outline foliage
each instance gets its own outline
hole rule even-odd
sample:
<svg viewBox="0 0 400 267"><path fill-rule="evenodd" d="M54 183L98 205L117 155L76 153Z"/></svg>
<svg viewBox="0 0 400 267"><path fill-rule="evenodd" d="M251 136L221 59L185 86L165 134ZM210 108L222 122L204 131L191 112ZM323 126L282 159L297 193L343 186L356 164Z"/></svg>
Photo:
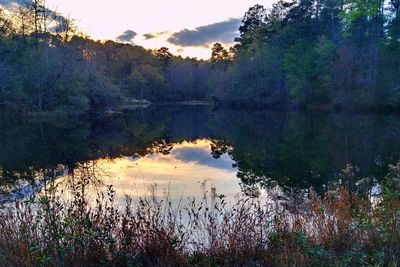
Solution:
<svg viewBox="0 0 400 267"><path fill-rule="evenodd" d="M0 11L0 105L24 112L52 113L61 111L76 114L109 110L124 106L133 99L166 102L198 100L214 100L218 106L243 106L249 108L283 108L287 106L326 109L378 108L396 110L400 105L399 88L400 20L398 0L385 1L379 0L290 0L281 0L275 3L269 11L261 5L252 6L243 18L235 45L227 49L217 42L212 46L209 61L173 56L166 46L151 52L141 47L117 43L112 41L96 42L77 32L73 22L45 8L43 1L38 0L32 4L20 5L12 14ZM66 87L71 88L71 97L65 97ZM35 12L43 9L47 12Z"/></svg>
<svg viewBox="0 0 400 267"><path fill-rule="evenodd" d="M110 266L244 266L351 266L358 265L395 266L400 263L399 223L400 196L393 186L393 177L399 178L399 166L392 166L381 200L375 205L365 196L358 196L341 186L335 195L329 194L323 197L314 194L289 208L289 203L279 201L265 205L261 199L242 197L229 204L224 195L218 195L215 187L199 201L194 200L185 206L176 208L166 199L158 199L155 195L137 201L127 198L124 209L119 208L115 200L115 192L112 186L107 186L107 192L99 192L94 203L89 201L88 190L90 184L96 183L90 166L84 166L73 175L70 185L71 198L62 198L54 184L49 184L43 194L35 199L15 203L14 207L3 207L0 213L0 264L7 266L91 266L95 265Z"/></svg>
<svg viewBox="0 0 400 267"><path fill-rule="evenodd" d="M101 112L122 107L133 99L142 100L146 99L154 102L169 101L203 100L209 97L206 81L210 71L205 62L173 56L165 46L153 52L142 47L108 41L94 41L77 32L74 27L73 22L53 12L46 14L34 10L48 9L39 1L20 5L8 15L0 8L0 55L2 59L0 63L0 106L24 113L77 115L90 112ZM187 79L185 83L177 82L183 78Z"/></svg>
<svg viewBox="0 0 400 267"><path fill-rule="evenodd" d="M242 102L253 103L255 107L259 107L254 99L261 101L267 107L283 106L282 103L290 103L295 106L325 108L329 107L346 109L367 108L399 109L398 90L400 83L398 76L399 26L399 1L390 1L387 6L383 0L362 1L358 0L330 0L326 1L314 0L297 0L289 1L283 0L275 3L270 11L258 5L250 8L243 18L240 35L236 40L234 61L227 72L231 77L230 82L224 85L223 95L216 91L216 98L235 104Z"/></svg>

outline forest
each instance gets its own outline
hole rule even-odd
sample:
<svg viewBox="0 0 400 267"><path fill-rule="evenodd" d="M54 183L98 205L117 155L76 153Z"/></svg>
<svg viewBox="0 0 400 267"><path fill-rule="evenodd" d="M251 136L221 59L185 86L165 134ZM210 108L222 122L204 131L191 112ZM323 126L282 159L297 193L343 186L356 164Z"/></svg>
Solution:
<svg viewBox="0 0 400 267"><path fill-rule="evenodd" d="M400 0L270 0L271 6L242 6L244 1L214 0L192 1L120 1L59 0L83 13L106 36L115 36L104 25L119 33L131 26L143 37L167 29L168 39L143 42L143 47L118 37L114 40L96 40L81 29L85 23L65 16L46 5L46 0L0 0L0 266L344 266L400 266ZM213 30L232 22L231 44ZM183 32L191 34L189 45L169 40ZM207 59L184 57L174 52L202 55L204 48L209 55ZM203 29L201 44L193 42L199 29ZM225 21L217 20L207 12L220 14ZM165 25L166 20L173 20L180 28ZM89 16L89 12L104 20L103 24ZM157 24L157 31L147 27L152 23ZM144 13L145 19L137 18L139 13ZM167 18L160 18L160 9ZM101 8L107 15L99 16Z"/></svg>
<svg viewBox="0 0 400 267"><path fill-rule="evenodd" d="M137 100L146 100L156 103L174 103L184 101L209 101L220 107L267 108L298 108L325 110L341 109L400 110L400 0L309 0L279 1L268 10L260 5L253 6L245 13L234 46L226 48L220 43L213 44L208 61L172 55L167 47L154 50L113 41L95 41L77 29L73 20L64 17L45 7L43 0L35 0L12 10L0 9L0 107L23 113L44 113L79 114L114 110Z"/></svg>

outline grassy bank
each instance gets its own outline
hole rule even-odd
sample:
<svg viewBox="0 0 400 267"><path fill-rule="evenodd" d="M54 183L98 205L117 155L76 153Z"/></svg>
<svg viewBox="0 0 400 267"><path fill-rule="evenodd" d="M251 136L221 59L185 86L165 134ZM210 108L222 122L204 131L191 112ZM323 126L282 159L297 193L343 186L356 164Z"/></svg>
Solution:
<svg viewBox="0 0 400 267"><path fill-rule="evenodd" d="M400 264L400 194L395 187L400 175L400 165L391 167L386 180L382 185L383 191L378 203L372 203L368 196L351 192L343 187L323 197L312 194L293 206L265 204L261 199L244 197L233 204L228 204L224 196L219 195L213 190L204 199L196 200L185 206L174 207L167 199L161 200L154 198L141 200L137 203L127 198L125 209L115 204L115 193L112 187L108 187L107 194L99 194L94 205L87 196L88 180L84 177L72 186L73 198L67 201L61 199L57 188L49 188L44 195L36 199L1 208L0 223L0 266L361 266L396 266Z"/></svg>

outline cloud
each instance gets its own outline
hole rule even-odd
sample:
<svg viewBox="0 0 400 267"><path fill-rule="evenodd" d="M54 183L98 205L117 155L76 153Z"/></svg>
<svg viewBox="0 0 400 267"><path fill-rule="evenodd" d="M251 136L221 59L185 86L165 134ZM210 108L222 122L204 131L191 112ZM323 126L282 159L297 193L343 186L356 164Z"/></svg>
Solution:
<svg viewBox="0 0 400 267"><path fill-rule="evenodd" d="M143 34L143 36L145 39L146 40L152 39L156 37L156 35L149 33L145 34Z"/></svg>
<svg viewBox="0 0 400 267"><path fill-rule="evenodd" d="M16 1L8 0L0 0L0 7L8 7L12 6L16 4Z"/></svg>
<svg viewBox="0 0 400 267"><path fill-rule="evenodd" d="M33 2L30 0L0 0L0 7L10 8L17 7L19 5L23 5L27 6L31 4Z"/></svg>
<svg viewBox="0 0 400 267"><path fill-rule="evenodd" d="M168 31L162 31L164 32L149 33L143 34L143 36L145 40L149 40L155 38L156 38L169 33Z"/></svg>
<svg viewBox="0 0 400 267"><path fill-rule="evenodd" d="M0 0L0 7L3 7L1 6L5 7L9 5L10 5L11 1L8 1Z"/></svg>
<svg viewBox="0 0 400 267"><path fill-rule="evenodd" d="M234 37L238 35L238 29L241 23L241 19L232 18L228 20L208 25L198 27L193 30L184 29L184 30L175 33L170 36L167 41L172 44L184 47L193 46L204 46L214 42L233 42Z"/></svg>
<svg viewBox="0 0 400 267"><path fill-rule="evenodd" d="M120 42L132 42L133 40L137 35L137 33L131 30L127 30L115 39Z"/></svg>
<svg viewBox="0 0 400 267"><path fill-rule="evenodd" d="M41 12L45 12L47 17L50 17L53 21L49 26L48 30L50 31L48 32L56 32L60 31L65 30L67 24L69 19L65 17L59 13L46 7ZM10 10L16 10L16 8L21 7L31 8L33 4L33 0L0 0L0 7L2 7L6 8Z"/></svg>

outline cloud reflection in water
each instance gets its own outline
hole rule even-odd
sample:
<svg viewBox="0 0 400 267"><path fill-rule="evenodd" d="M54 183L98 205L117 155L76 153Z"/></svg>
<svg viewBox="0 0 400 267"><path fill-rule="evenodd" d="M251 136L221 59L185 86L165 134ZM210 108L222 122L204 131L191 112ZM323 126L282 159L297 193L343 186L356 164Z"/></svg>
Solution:
<svg viewBox="0 0 400 267"><path fill-rule="evenodd" d="M211 140L200 139L193 142L183 142L178 144L174 144L170 153L165 155L161 153L155 152L142 157L131 158L107 159L98 160L96 163L105 175L101 175L101 180L104 185L113 185L121 202L125 195L135 198L142 197L150 197L150 189L156 185L156 196L161 197L169 192L171 202L178 201L182 197L185 199L193 197L202 198L203 194L202 182L206 181L206 189L208 190L212 187L217 188L217 193L232 196L240 192L239 179L236 177L237 169L231 166L235 163L227 154L223 154L220 158L216 159L211 155Z"/></svg>

